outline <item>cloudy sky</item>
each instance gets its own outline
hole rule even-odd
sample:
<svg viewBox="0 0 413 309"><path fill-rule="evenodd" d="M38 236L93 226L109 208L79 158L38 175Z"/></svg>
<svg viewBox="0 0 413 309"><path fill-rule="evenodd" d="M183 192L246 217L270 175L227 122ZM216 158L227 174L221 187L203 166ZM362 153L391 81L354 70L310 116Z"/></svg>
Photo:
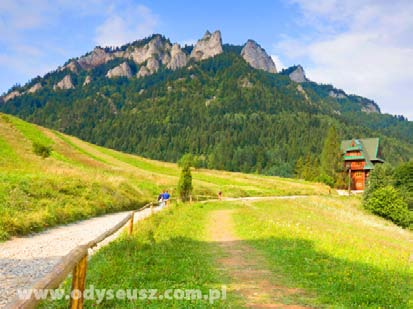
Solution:
<svg viewBox="0 0 413 309"><path fill-rule="evenodd" d="M117 46L156 33L162 33L173 41L183 44L195 42L207 30L221 29L224 43L243 44L249 38L256 40L272 55L279 69L296 64L302 64L308 77L316 82L333 84L337 88L375 100L384 112L404 115L413 121L413 1L409 0L273 0L247 1L223 0L193 1L84 0L0 0L0 93L6 92L15 83L25 84L30 78L44 74L62 64L69 58L79 56L91 50L95 46Z"/></svg>

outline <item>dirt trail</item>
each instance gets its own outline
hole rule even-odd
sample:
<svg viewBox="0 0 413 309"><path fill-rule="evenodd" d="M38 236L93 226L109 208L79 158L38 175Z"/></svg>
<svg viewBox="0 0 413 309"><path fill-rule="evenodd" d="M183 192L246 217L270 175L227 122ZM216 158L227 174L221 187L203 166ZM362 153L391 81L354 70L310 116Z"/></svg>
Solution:
<svg viewBox="0 0 413 309"><path fill-rule="evenodd" d="M289 288L272 284L268 278L275 276L267 268L265 258L258 253L255 249L245 243L235 235L233 217L232 219L233 210L220 210L214 211L211 215L209 229L210 240L217 243L223 252L225 257L218 260L223 272L227 273L232 280L228 290L235 290L245 299L249 308L307 308L302 306L282 303L281 299L286 296L303 293L302 290Z"/></svg>

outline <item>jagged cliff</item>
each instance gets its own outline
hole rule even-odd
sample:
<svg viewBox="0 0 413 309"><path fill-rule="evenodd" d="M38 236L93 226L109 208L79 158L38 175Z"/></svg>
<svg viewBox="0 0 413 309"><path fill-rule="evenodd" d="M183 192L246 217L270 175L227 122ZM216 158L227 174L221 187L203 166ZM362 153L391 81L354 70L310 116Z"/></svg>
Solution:
<svg viewBox="0 0 413 309"><path fill-rule="evenodd" d="M0 112L14 114L20 117L82 138L90 142L129 152L138 153L150 158L175 161L188 152L198 155L208 167L219 169L240 169L249 172L277 173L283 175L292 175L296 162L310 152L316 159L329 126L334 124L343 137L360 136L382 136L387 149L396 149L395 159L403 158L413 155L413 145L404 148L413 138L413 123L390 115L368 114L372 112L379 113L379 108L372 100L349 94L328 84L318 84L307 79L303 68L299 65L274 73L276 68L266 51L251 39L242 46L221 43L221 34L217 31L207 34L193 46L181 46L158 34L117 48L95 48L92 52L78 58L71 59L62 67L41 77L36 77L25 85L13 87L0 101Z"/></svg>
<svg viewBox="0 0 413 309"><path fill-rule="evenodd" d="M162 69L175 70L186 67L191 70L196 63L220 56L228 46L226 51L234 53L243 58L250 67L273 74L277 74L277 69L270 55L254 40L248 40L244 46L223 45L220 30L212 32L207 31L201 39L193 46L187 46L183 48L177 43L171 43L170 40L159 34L115 48L108 48L96 47L89 53L77 58L72 59L59 69L47 75L56 76L49 83L48 76L45 80L38 79L22 87L13 88L0 99L3 104L28 94L32 95L41 90L53 89L53 91L80 88L98 81L102 78L114 79L118 78L139 79L155 74ZM366 99L360 100L355 97L347 96L344 91L331 87L324 96L333 99L342 104L348 101L355 102L359 107L359 111L367 113L379 113L381 109L373 102ZM301 84L311 82L306 76L302 66L296 65L279 73L288 76L290 80ZM254 81L247 76L240 76L238 84L241 88L250 89L254 88ZM295 87L307 102L311 102L308 90L303 87ZM191 73L190 79L196 78L196 74ZM138 93L143 93L144 89L140 89Z"/></svg>
<svg viewBox="0 0 413 309"><path fill-rule="evenodd" d="M132 72L130 67L127 62L123 62L123 63L115 67L107 72L106 77L110 78L117 77L125 77L129 78L132 77Z"/></svg>
<svg viewBox="0 0 413 309"><path fill-rule="evenodd" d="M305 74L304 70L301 65L298 65L289 75L290 79L298 83L301 83L309 81L306 77Z"/></svg>
<svg viewBox="0 0 413 309"><path fill-rule="evenodd" d="M247 63L248 63L254 68L263 70L272 73L277 73L276 67L271 57L266 53L264 49L259 46L254 40L248 40L241 52L241 55Z"/></svg>
<svg viewBox="0 0 413 309"><path fill-rule="evenodd" d="M221 32L218 30L211 34L208 30L202 38L196 44L191 53L190 58L194 58L196 60L204 60L213 57L222 53L223 52L222 43Z"/></svg>

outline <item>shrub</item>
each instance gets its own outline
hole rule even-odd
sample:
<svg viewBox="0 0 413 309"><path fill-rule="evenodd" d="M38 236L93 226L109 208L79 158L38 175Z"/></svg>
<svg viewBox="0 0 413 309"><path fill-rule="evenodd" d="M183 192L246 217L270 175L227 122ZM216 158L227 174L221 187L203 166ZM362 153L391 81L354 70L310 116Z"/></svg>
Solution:
<svg viewBox="0 0 413 309"><path fill-rule="evenodd" d="M370 194L369 198L365 200L364 207L373 213L382 217L390 220L399 225L403 227L409 226L410 220L410 215L407 204L403 198L401 197L400 192L391 186L386 186L376 190Z"/></svg>
<svg viewBox="0 0 413 309"><path fill-rule="evenodd" d="M316 178L316 181L323 183L331 187L333 187L335 185L335 181L334 181L333 177L329 176L325 174L322 174Z"/></svg>
<svg viewBox="0 0 413 309"><path fill-rule="evenodd" d="M379 189L393 184L394 180L394 176L393 175L394 171L392 165L386 164L377 164L371 172L370 177L369 175L367 187L363 195L364 200L367 201L370 197L372 193Z"/></svg>
<svg viewBox="0 0 413 309"><path fill-rule="evenodd" d="M41 156L42 158L46 158L50 156L52 151L52 148L49 146L47 146L37 142L34 142L33 145L33 152L37 155Z"/></svg>
<svg viewBox="0 0 413 309"><path fill-rule="evenodd" d="M396 168L394 174L394 186L401 192L409 206L409 210L413 210L413 161L411 162L405 163Z"/></svg>

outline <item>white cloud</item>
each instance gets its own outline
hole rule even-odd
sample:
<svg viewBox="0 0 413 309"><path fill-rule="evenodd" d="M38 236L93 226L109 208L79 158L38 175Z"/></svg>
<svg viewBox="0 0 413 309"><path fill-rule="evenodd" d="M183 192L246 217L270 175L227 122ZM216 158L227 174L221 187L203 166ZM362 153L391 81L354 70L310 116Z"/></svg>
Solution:
<svg viewBox="0 0 413 309"><path fill-rule="evenodd" d="M271 57L273 61L274 62L278 72L279 72L287 67L285 66L277 55L271 55Z"/></svg>
<svg viewBox="0 0 413 309"><path fill-rule="evenodd" d="M96 44L102 46L119 46L135 40L140 39L153 33L158 23L158 18L148 7L141 5L134 5L130 4L126 7L112 7L109 11L109 13L103 24L97 27L95 40Z"/></svg>
<svg viewBox="0 0 413 309"><path fill-rule="evenodd" d="M382 108L384 112L396 114L403 114L413 120L413 86L413 35L413 1L362 1L350 0L346 1L330 0L312 1L296 0L292 1L300 6L307 27L311 27L314 31L311 36L287 37L275 45L277 52L294 63L301 62L305 65L306 72L309 78L317 82L330 83L348 92L365 96L375 100Z"/></svg>
<svg viewBox="0 0 413 309"><path fill-rule="evenodd" d="M158 18L149 8L137 4L132 0L116 1L106 0L0 0L0 73L0 93L6 91L16 82L22 84L34 76L45 73L64 63L68 58L78 56L87 51L92 49L95 43L102 45L117 45L141 38L152 33L158 23Z"/></svg>

